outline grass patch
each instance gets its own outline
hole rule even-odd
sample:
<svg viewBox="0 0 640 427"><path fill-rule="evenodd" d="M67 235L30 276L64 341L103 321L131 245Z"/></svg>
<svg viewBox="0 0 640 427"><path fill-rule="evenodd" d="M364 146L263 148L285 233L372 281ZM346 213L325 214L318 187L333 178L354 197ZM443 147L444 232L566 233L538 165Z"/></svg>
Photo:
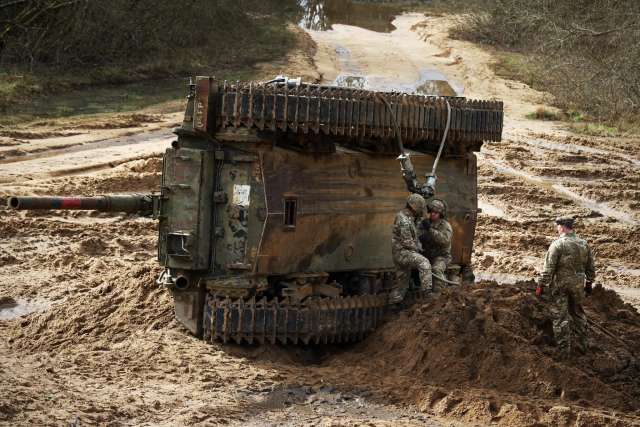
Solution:
<svg viewBox="0 0 640 427"><path fill-rule="evenodd" d="M621 136L620 130L616 127L600 123L571 123L569 127L572 131L578 134L589 136L606 137L616 137Z"/></svg>
<svg viewBox="0 0 640 427"><path fill-rule="evenodd" d="M261 5L256 13L243 12L243 28L227 32L211 27L199 37L200 42L181 48L167 45L159 54L145 57L130 55L92 66L46 65L37 65L30 69L26 66L14 65L0 70L0 124L9 125L41 118L53 118L81 114L134 111L144 107L182 98L186 92L186 84L190 76L201 75L212 75L220 79L243 80L265 77L255 64L282 61L291 50L299 47L301 41L289 25L296 20L297 9L291 6L291 1L273 7L274 1Z"/></svg>
<svg viewBox="0 0 640 427"><path fill-rule="evenodd" d="M493 70L497 76L510 80L519 81L524 83L534 88L538 89L542 89L542 81L540 78L540 69L536 66L536 62L530 57L520 53L494 50L493 53L495 60L493 64Z"/></svg>
<svg viewBox="0 0 640 427"><path fill-rule="evenodd" d="M558 121L563 119L564 115L559 112L551 110L545 107L541 106L533 112L526 115L526 118L535 120L554 121Z"/></svg>

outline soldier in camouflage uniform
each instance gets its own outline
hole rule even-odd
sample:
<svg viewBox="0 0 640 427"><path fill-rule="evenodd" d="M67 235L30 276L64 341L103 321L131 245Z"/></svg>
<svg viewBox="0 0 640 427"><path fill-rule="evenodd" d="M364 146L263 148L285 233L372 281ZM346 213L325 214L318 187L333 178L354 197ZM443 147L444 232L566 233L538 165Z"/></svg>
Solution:
<svg viewBox="0 0 640 427"><path fill-rule="evenodd" d="M551 245L546 255L543 271L539 279L536 293L539 297L548 290L550 298L554 336L557 345L568 355L576 350L582 352L586 351L586 337L587 321L582 305L585 293L590 296L592 289L592 283L595 278L594 258L587 242L577 236L573 230L574 220L570 217L556 218L557 230L560 236Z"/></svg>
<svg viewBox="0 0 640 427"><path fill-rule="evenodd" d="M433 286L434 290L439 290L446 284L436 277L446 278L446 270L452 259L451 252L451 244L453 232L450 224L446 219L446 206L443 201L436 199L432 199L427 206L428 215L426 219L422 221L419 227L420 239L424 252L423 252L430 262L433 274Z"/></svg>
<svg viewBox="0 0 640 427"><path fill-rule="evenodd" d="M426 202L423 197L417 194L411 194L407 200L406 207L396 215L392 233L392 255L396 270L396 280L395 287L390 294L390 303L397 303L403 300L410 283L412 270L418 270L421 289L430 291L432 287L431 272L431 266L428 260L420 253L422 249L418 237L416 226L416 221L422 217Z"/></svg>

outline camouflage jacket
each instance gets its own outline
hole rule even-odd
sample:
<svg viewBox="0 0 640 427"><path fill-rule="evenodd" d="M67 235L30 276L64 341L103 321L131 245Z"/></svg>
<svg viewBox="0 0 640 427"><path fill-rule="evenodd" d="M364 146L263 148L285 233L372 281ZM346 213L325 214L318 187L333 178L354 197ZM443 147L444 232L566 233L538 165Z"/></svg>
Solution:
<svg viewBox="0 0 640 427"><path fill-rule="evenodd" d="M431 223L431 226L425 230L421 224L420 228L421 240L425 256L430 259L437 257L451 257L451 244L453 233L452 228L448 221L444 219L442 219L435 223Z"/></svg>
<svg viewBox="0 0 640 427"><path fill-rule="evenodd" d="M543 272L542 272L538 282L540 286L548 286L552 284L559 287L570 286L579 286L583 284L585 280L592 281L595 279L595 274L594 259L590 248L586 241L576 236L575 232L562 235L551 244L546 254Z"/></svg>
<svg viewBox="0 0 640 427"><path fill-rule="evenodd" d="M394 223L392 233L392 254L395 261L402 251L416 252L420 252L422 248L418 240L418 237L413 215L406 209L405 209L397 213Z"/></svg>

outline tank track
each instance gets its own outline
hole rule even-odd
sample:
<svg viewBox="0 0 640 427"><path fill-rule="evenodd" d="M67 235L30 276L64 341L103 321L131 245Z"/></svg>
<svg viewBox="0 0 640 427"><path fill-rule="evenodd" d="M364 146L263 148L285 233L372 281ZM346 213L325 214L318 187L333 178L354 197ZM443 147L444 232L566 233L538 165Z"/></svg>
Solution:
<svg viewBox="0 0 640 427"><path fill-rule="evenodd" d="M450 98L407 94L391 92L387 93L348 88L303 84L291 89L286 85L263 84L252 82L239 82L230 85L226 82L215 87L212 108L217 130L232 128L252 128L262 131L307 134L329 135L343 142L349 142L356 145L364 140L395 140L396 130L391 115L395 116L405 146L417 150L430 150L439 144L446 126L447 116L447 101L451 107L451 123L447 138L448 144L468 145L485 141L500 141L503 127L503 103L499 101L482 101L456 97Z"/></svg>
<svg viewBox="0 0 640 427"><path fill-rule="evenodd" d="M275 300L269 301L265 298L258 300L254 298L248 300L224 298L208 294L205 305L203 322L204 330L204 340L212 342L216 341L242 343L287 343L322 344L360 341L380 324L386 311L388 294L383 293L376 295L353 296L334 298L323 298L301 303L286 299L279 301ZM402 304L407 305L428 295L418 291L412 291Z"/></svg>

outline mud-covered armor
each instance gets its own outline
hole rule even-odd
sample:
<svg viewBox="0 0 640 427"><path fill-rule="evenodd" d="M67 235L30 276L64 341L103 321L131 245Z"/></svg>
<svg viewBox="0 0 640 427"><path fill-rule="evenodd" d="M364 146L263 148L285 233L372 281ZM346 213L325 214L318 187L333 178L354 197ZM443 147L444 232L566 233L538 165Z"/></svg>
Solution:
<svg viewBox="0 0 640 427"><path fill-rule="evenodd" d="M197 77L190 86L182 125L174 131L177 137L164 152L161 185L156 194L89 198L8 198L11 209L89 209L137 213L158 219L158 261L164 270L156 282L168 289L174 300L176 318L193 334L209 340L244 342L318 343L359 340L380 322L395 282L396 265L422 270L423 284L428 284L428 260L421 255L412 216L399 219L400 236L412 235L393 257L389 247L395 215L407 202L408 183L430 196L436 177L427 175L438 160L438 193L446 196L455 213L455 232L452 247L453 263L470 267L477 206L477 161L475 155L484 141L501 139L504 106L499 102L332 87L279 79L269 82L222 82L210 77ZM428 177L426 185L408 175L409 154L414 175ZM404 155L401 172L398 168L398 155ZM420 297L420 290L411 290L411 297Z"/></svg>

